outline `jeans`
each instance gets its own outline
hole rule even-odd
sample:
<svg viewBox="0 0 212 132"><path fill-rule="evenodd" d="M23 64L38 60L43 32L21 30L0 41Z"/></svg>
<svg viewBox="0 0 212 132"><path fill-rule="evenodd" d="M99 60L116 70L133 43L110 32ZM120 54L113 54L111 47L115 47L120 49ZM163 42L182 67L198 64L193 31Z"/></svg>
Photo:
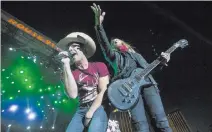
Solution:
<svg viewBox="0 0 212 132"><path fill-rule="evenodd" d="M103 106L100 106L94 113L92 118L90 122L90 124L88 128L88 132L106 132L108 121L108 119L105 111L104 110ZM66 130L66 132L83 132L84 128L85 128L84 125L84 121L86 112L89 110L89 107L79 107L73 117Z"/></svg>
<svg viewBox="0 0 212 132"><path fill-rule="evenodd" d="M148 88L144 88L143 93L144 94L142 94L150 112L151 116L155 121L156 123L156 127L162 132L172 132L172 129L170 128L168 120L164 111L163 105L161 99L158 88L156 86L152 86ZM141 96L140 96L139 100L135 107L131 110L132 119L132 123L134 127L134 131L132 132L148 132L150 131L148 122L145 114L145 110L143 100Z"/></svg>

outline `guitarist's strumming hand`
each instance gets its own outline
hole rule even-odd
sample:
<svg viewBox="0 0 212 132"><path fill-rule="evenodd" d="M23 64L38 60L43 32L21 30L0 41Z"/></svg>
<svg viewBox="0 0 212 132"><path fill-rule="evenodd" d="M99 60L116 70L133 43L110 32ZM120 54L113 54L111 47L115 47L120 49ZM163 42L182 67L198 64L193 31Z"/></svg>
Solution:
<svg viewBox="0 0 212 132"><path fill-rule="evenodd" d="M161 52L161 56L163 60L164 59L165 60L161 63L164 64L165 66L169 66L167 64L170 60L170 53Z"/></svg>

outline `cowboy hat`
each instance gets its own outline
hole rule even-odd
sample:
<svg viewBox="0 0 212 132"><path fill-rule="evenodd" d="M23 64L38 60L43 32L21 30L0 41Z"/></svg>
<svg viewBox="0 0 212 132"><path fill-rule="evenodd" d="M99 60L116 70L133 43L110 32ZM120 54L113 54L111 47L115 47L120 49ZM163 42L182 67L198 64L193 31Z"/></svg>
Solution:
<svg viewBox="0 0 212 132"><path fill-rule="evenodd" d="M84 33L80 32L73 32L69 34L64 38L62 39L57 43L57 47L61 48L63 50L67 50L70 45L70 44L75 43L81 44L83 53L84 53L87 58L89 58L94 55L95 51L96 51L96 47L95 43L91 37Z"/></svg>

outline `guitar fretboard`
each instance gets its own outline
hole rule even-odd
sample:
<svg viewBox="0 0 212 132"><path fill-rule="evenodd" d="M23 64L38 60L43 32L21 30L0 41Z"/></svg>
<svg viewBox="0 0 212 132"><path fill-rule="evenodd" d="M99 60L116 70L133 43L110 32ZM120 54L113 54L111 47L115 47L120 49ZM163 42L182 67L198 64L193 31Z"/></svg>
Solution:
<svg viewBox="0 0 212 132"><path fill-rule="evenodd" d="M141 78L146 76L147 75L156 67L164 60L160 58L162 57L159 57L155 60L145 68L142 72L135 76L135 78L139 81ZM177 43L176 43L166 51L164 52L166 53L170 53L170 54L174 51L179 47Z"/></svg>

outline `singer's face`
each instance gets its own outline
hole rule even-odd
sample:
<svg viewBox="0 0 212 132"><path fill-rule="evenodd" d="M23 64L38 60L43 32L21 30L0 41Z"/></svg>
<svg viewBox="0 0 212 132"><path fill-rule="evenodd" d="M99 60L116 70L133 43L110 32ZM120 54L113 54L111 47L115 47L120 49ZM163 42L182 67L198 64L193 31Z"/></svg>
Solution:
<svg viewBox="0 0 212 132"><path fill-rule="evenodd" d="M80 46L79 44L75 43L73 43L73 44L69 46L69 51L72 57L75 62L78 61L80 61L83 57L84 53L81 51Z"/></svg>
<svg viewBox="0 0 212 132"><path fill-rule="evenodd" d="M117 47L121 46L123 42L119 39L117 38L112 40L115 47Z"/></svg>

